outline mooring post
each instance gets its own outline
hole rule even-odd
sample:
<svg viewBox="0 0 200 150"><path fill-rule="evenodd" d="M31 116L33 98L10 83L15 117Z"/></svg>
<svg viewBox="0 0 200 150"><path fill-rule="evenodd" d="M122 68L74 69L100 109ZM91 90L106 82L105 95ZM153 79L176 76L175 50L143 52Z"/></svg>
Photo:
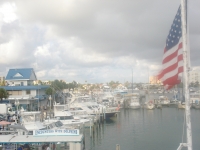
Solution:
<svg viewBox="0 0 200 150"><path fill-rule="evenodd" d="M103 113L104 115L103 110L104 108L102 106L102 115L101 113L102 122L103 124L104 117Z"/></svg>
<svg viewBox="0 0 200 150"><path fill-rule="evenodd" d="M106 108L104 108L104 121L106 118L105 114L106 112Z"/></svg>
<svg viewBox="0 0 200 150"><path fill-rule="evenodd" d="M118 144L116 144L116 150L120 150L120 145Z"/></svg>
<svg viewBox="0 0 200 150"><path fill-rule="evenodd" d="M90 139L92 137L91 132L91 118L90 121Z"/></svg>

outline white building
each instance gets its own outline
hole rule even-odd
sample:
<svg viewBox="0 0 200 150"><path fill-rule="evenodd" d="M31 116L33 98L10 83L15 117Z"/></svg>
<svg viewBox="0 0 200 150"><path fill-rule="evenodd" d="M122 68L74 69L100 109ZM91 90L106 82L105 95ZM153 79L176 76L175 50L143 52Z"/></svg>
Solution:
<svg viewBox="0 0 200 150"><path fill-rule="evenodd" d="M190 70L189 83L193 83L192 82L194 83L198 81L200 84L200 71L198 70L192 70L191 72Z"/></svg>
<svg viewBox="0 0 200 150"><path fill-rule="evenodd" d="M43 106L47 104L47 97L45 93L45 91L48 87L49 89L49 85L33 85L33 82L37 79L34 71L33 68L23 68L17 69L19 68L15 69L10 69L5 79L7 84L7 86L3 86L0 88L4 88L9 94L9 96L7 100L11 103L15 104L16 102L20 105L25 109L34 110L41 106Z"/></svg>

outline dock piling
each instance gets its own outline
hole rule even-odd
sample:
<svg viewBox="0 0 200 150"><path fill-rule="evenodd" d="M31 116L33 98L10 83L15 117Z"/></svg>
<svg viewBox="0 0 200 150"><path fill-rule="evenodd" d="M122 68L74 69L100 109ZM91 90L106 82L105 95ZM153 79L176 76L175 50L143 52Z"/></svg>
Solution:
<svg viewBox="0 0 200 150"><path fill-rule="evenodd" d="M120 145L118 144L116 144L116 150L120 150Z"/></svg>

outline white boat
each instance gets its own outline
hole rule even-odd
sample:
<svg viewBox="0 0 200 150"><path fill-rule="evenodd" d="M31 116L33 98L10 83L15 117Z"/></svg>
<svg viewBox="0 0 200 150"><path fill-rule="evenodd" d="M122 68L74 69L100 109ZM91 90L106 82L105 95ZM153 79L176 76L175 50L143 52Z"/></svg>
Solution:
<svg viewBox="0 0 200 150"><path fill-rule="evenodd" d="M192 107L192 108L199 109L200 109L200 93L190 93L190 103Z"/></svg>
<svg viewBox="0 0 200 150"><path fill-rule="evenodd" d="M20 120L21 125L25 127L29 132L29 134L32 134L33 130L41 130L45 129L45 127L41 121L41 112L39 111L27 112L23 111L25 112L21 112L21 122Z"/></svg>
<svg viewBox="0 0 200 150"><path fill-rule="evenodd" d="M185 102L183 102L179 101L177 105L178 109L185 109L186 105L185 107Z"/></svg>
<svg viewBox="0 0 200 150"><path fill-rule="evenodd" d="M91 115L100 116L105 115L105 117L106 119L112 117L117 116L115 115L121 111L118 110L120 110L119 106L115 107L109 107L109 106L107 107L101 104L96 103L98 102L87 101L87 102L78 103L74 103L69 106L72 107L78 107L86 111L87 111L87 113Z"/></svg>
<svg viewBox="0 0 200 150"><path fill-rule="evenodd" d="M151 100L147 102L145 102L145 105L146 109L151 110L155 108L155 105L153 101Z"/></svg>
<svg viewBox="0 0 200 150"><path fill-rule="evenodd" d="M43 122L43 125L47 128L45 129L50 130L54 129L52 130L65 129L81 129L83 126L84 125L80 126L68 125L64 125L60 120L56 120L55 118L54 122L52 121L48 121L48 118L47 120Z"/></svg>
<svg viewBox="0 0 200 150"><path fill-rule="evenodd" d="M162 105L165 106L169 106L170 105L170 101L167 96L161 95L163 96L159 96L159 100Z"/></svg>
<svg viewBox="0 0 200 150"><path fill-rule="evenodd" d="M91 121L88 119L81 119L81 118L77 116L73 116L73 115L69 110L68 111L69 107L70 106L66 105L55 104L54 107L54 118L49 118L48 121L55 122L55 120L60 120L63 124L68 126L73 125L79 125L84 124L85 126L86 127L93 126L93 122L92 124Z"/></svg>
<svg viewBox="0 0 200 150"><path fill-rule="evenodd" d="M141 107L139 97L139 93L136 93L131 97L130 101L129 108L134 109L140 109Z"/></svg>

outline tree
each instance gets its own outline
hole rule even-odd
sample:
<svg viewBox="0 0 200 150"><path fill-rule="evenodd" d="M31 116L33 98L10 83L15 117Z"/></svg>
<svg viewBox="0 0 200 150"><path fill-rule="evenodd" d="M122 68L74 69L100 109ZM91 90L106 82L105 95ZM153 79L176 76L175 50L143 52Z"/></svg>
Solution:
<svg viewBox="0 0 200 150"><path fill-rule="evenodd" d="M46 95L51 95L52 96L53 95L53 91L52 88L47 88L45 92Z"/></svg>
<svg viewBox="0 0 200 150"><path fill-rule="evenodd" d="M0 88L0 100L3 100L4 97L5 99L9 97L9 93L3 88Z"/></svg>
<svg viewBox="0 0 200 150"><path fill-rule="evenodd" d="M51 99L48 100L52 101L53 99L52 98L53 98L53 94L55 94L55 93L52 88L47 88L45 92L46 95L51 96ZM50 110L51 110L52 106L53 103L50 102ZM49 98L50 98L50 97ZM54 102L54 101L53 101Z"/></svg>

